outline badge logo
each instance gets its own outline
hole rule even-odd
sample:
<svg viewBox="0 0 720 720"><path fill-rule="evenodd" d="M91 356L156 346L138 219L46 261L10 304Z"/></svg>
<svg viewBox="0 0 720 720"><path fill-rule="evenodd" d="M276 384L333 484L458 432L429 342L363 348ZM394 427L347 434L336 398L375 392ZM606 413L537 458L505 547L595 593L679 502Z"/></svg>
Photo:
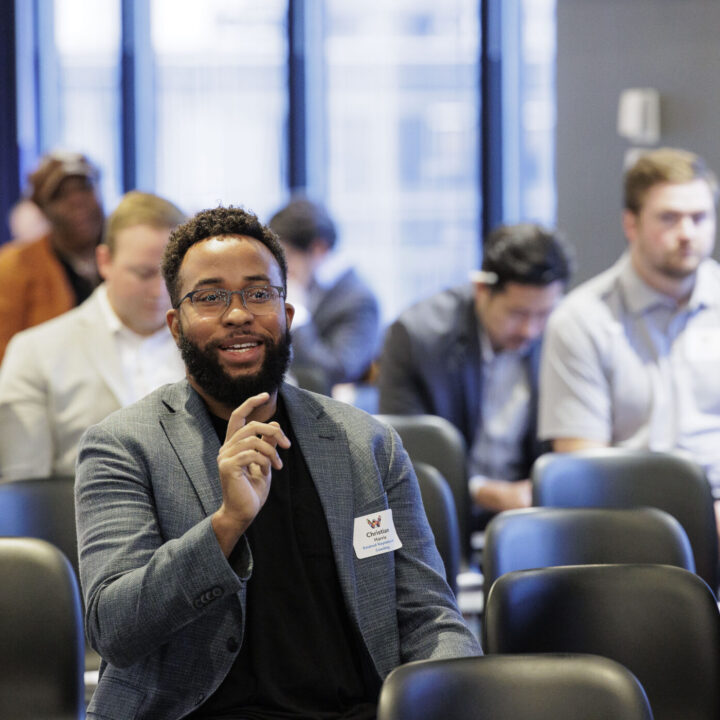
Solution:
<svg viewBox="0 0 720 720"><path fill-rule="evenodd" d="M366 520L371 529L375 529L380 527L382 519L380 515L376 519L366 518Z"/></svg>

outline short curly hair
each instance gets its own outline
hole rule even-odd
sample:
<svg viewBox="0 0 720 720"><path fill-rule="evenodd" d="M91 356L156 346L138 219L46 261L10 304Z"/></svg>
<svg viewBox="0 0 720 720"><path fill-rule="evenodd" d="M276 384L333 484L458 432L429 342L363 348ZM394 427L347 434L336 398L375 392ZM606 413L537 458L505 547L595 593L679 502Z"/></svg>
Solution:
<svg viewBox="0 0 720 720"><path fill-rule="evenodd" d="M195 244L212 237L227 235L237 235L249 237L258 240L268 248L276 260L281 270L283 288L287 286L287 265L284 252L276 235L267 227L260 222L255 214L238 207L231 206L225 207L220 206L201 211L185 223L175 228L171 235L162 260L162 272L173 306L177 306L179 299L179 273L182 262L189 249Z"/></svg>

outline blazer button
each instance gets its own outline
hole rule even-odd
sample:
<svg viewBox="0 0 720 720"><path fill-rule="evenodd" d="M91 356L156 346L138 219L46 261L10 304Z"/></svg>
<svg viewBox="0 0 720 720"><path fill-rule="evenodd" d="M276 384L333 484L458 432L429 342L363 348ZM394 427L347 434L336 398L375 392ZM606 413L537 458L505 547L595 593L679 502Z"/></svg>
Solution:
<svg viewBox="0 0 720 720"><path fill-rule="evenodd" d="M204 604L201 598L197 598L193 603L194 607L197 609L203 608Z"/></svg>
<svg viewBox="0 0 720 720"><path fill-rule="evenodd" d="M235 652L239 649L239 645L238 642L235 637L230 637L227 641L226 646L229 652Z"/></svg>
<svg viewBox="0 0 720 720"><path fill-rule="evenodd" d="M223 592L222 588L218 587L214 587L212 590L212 595L214 598L218 598L222 596Z"/></svg>

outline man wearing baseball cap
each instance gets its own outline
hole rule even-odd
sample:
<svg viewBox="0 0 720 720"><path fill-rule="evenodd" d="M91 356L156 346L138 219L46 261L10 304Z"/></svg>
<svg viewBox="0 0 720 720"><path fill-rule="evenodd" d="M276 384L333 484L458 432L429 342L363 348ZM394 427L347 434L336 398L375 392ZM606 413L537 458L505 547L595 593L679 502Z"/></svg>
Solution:
<svg viewBox="0 0 720 720"><path fill-rule="evenodd" d="M78 153L53 151L42 158L37 169L29 177L29 195L47 217L51 228L49 234L33 242L21 244L11 243L0 252L0 360L11 337L18 331L38 324L70 310L88 297L99 282L95 251L102 235L104 216L97 190L98 170L84 155Z"/></svg>

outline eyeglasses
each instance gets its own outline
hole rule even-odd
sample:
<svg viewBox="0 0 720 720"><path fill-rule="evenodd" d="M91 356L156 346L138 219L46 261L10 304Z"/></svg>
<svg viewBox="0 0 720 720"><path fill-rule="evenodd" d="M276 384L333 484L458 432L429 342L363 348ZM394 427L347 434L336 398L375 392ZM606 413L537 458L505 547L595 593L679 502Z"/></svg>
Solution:
<svg viewBox="0 0 720 720"><path fill-rule="evenodd" d="M265 315L275 311L279 300L285 297L285 291L283 287L277 286L251 286L241 290L231 291L218 288L202 289L189 292L178 302L175 308L179 307L185 299L189 299L197 312L205 316L220 316L229 308L233 295L238 294L241 298L243 307L254 315Z"/></svg>

